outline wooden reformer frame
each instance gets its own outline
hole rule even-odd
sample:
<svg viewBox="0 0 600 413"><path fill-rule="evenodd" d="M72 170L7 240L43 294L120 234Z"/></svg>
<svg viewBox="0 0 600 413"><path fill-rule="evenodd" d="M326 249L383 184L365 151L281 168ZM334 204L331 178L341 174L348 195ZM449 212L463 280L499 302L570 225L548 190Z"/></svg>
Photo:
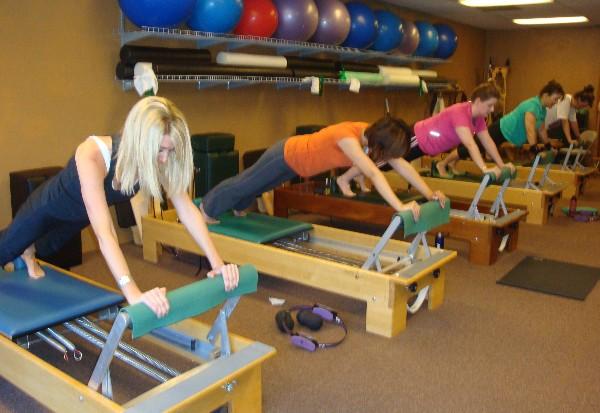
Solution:
<svg viewBox="0 0 600 413"><path fill-rule="evenodd" d="M431 249L431 256L427 257L425 247L417 247L412 256L417 262L400 270L398 275L390 275L341 263L288 251L271 245L254 243L211 232L211 237L222 258L229 263L251 263L262 273L367 302L366 319L366 331L388 337L394 337L406 328L408 299L426 291L430 310L436 309L443 303L445 283L444 265L456 257L456 251ZM145 260L157 263L162 244L199 254L204 254L183 225L178 223L175 210L164 210L161 217L143 216L143 251ZM310 245L341 253L346 253L366 259L381 241L379 237L317 225L310 232ZM383 265L394 265L401 253L407 254L412 245L403 241L389 240L379 255Z"/></svg>

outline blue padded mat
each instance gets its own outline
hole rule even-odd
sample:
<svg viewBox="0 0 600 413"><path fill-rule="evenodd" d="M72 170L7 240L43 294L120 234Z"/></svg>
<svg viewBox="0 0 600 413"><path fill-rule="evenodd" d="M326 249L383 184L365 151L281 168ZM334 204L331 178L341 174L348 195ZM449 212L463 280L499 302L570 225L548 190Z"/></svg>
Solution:
<svg viewBox="0 0 600 413"><path fill-rule="evenodd" d="M121 303L124 299L121 295L93 285L48 267L44 267L46 275L39 279L31 279L25 270L6 272L0 269L0 333L10 338L33 332Z"/></svg>

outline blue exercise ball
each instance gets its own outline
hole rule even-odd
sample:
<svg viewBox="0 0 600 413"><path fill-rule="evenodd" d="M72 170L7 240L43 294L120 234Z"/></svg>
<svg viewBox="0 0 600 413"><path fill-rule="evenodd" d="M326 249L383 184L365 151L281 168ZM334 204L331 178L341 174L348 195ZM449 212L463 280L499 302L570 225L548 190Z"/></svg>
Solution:
<svg viewBox="0 0 600 413"><path fill-rule="evenodd" d="M458 38L454 30L449 25L440 23L438 24L434 24L434 26L437 31L439 40L438 42L438 46L434 55L434 56L439 58L446 59L452 56L455 51L457 46Z"/></svg>
<svg viewBox="0 0 600 413"><path fill-rule="evenodd" d="M367 48L373 44L377 36L379 26L375 14L370 7L363 3L357 2L348 2L346 6L350 15L351 23L350 31L347 38L342 44L342 46L357 48Z"/></svg>
<svg viewBox="0 0 600 413"><path fill-rule="evenodd" d="M378 32L375 41L370 48L379 51L389 51L399 46L403 38L403 29L402 20L394 14L383 10L379 10L375 12L378 23Z"/></svg>
<svg viewBox="0 0 600 413"><path fill-rule="evenodd" d="M178 25L188 19L191 15L197 0L119 0L119 5L124 15L132 22L138 26L165 27L173 27Z"/></svg>
<svg viewBox="0 0 600 413"><path fill-rule="evenodd" d="M422 21L418 21L414 23L419 32L419 44L414 54L417 56L428 57L433 56L436 51L438 47L439 39L437 31L433 25L427 22Z"/></svg>
<svg viewBox="0 0 600 413"><path fill-rule="evenodd" d="M199 31L217 33L229 33L236 27L242 15L243 7L243 0L198 0L191 16L187 23L191 29Z"/></svg>

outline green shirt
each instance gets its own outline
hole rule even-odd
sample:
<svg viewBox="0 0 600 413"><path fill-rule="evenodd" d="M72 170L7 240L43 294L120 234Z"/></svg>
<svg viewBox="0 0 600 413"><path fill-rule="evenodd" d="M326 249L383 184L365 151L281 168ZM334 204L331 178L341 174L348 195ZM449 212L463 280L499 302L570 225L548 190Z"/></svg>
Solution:
<svg viewBox="0 0 600 413"><path fill-rule="evenodd" d="M526 143L527 143L527 137L525 123L525 116L527 112L531 112L535 118L535 127L537 131L545 120L546 114L546 109L542 104L538 95L522 102L512 111L501 118L500 123L501 132L508 141L519 147Z"/></svg>

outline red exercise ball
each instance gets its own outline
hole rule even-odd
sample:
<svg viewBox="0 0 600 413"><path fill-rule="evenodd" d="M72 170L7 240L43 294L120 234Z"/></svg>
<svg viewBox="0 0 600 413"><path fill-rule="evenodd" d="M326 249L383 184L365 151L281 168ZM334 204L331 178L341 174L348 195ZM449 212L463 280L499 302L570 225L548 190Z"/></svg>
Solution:
<svg viewBox="0 0 600 413"><path fill-rule="evenodd" d="M278 12L272 0L244 0L244 5L241 18L237 26L234 30L234 33L240 35L248 35L264 37L271 37L277 28L278 22Z"/></svg>

